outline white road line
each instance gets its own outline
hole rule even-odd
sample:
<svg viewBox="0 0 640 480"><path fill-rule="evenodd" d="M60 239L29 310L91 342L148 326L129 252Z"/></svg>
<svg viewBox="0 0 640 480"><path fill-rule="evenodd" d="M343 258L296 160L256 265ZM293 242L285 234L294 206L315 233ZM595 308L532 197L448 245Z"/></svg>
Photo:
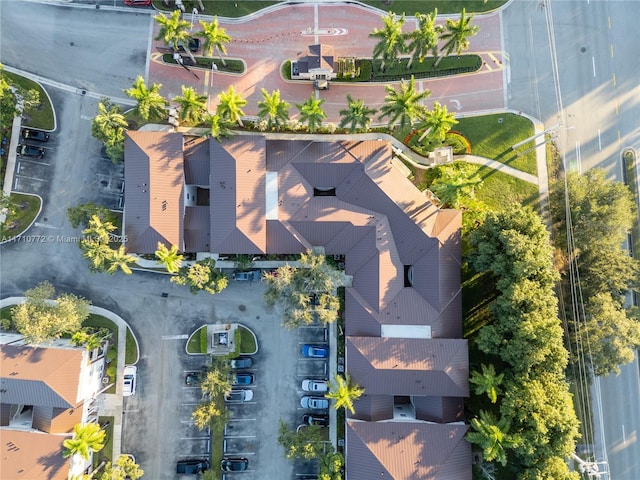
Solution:
<svg viewBox="0 0 640 480"><path fill-rule="evenodd" d="M200 403L181 403L181 406L195 406L200 405Z"/></svg>
<svg viewBox="0 0 640 480"><path fill-rule="evenodd" d="M599 128L597 132L598 134L598 140L599 150L602 150L601 136L601 132Z"/></svg>
<svg viewBox="0 0 640 480"><path fill-rule="evenodd" d="M19 174L20 173L16 173L16 177L19 177L32 180L45 182L48 180L44 179L37 178L35 177L31 177Z"/></svg>
<svg viewBox="0 0 640 480"><path fill-rule="evenodd" d="M43 162L39 162L35 160L31 160L27 158L21 158L20 161L20 163L25 162L29 162L29 163L41 165L46 166L50 166L50 164L48 163Z"/></svg>
<svg viewBox="0 0 640 480"><path fill-rule="evenodd" d="M593 76L596 77L596 73L595 60L594 56L592 56L592 62L593 72Z"/></svg>
<svg viewBox="0 0 640 480"><path fill-rule="evenodd" d="M256 438L256 435L226 435L225 433L225 438L230 439L234 439L251 438Z"/></svg>
<svg viewBox="0 0 640 480"><path fill-rule="evenodd" d="M180 440L206 440L210 438L208 436L204 436L202 437L181 437Z"/></svg>
<svg viewBox="0 0 640 480"><path fill-rule="evenodd" d="M256 418L232 418L230 419L229 419L228 423L232 422L241 421L256 421Z"/></svg>
<svg viewBox="0 0 640 480"><path fill-rule="evenodd" d="M622 428L622 433L623 439L623 443L626 443L626 440L625 427L623 423Z"/></svg>
<svg viewBox="0 0 640 480"><path fill-rule="evenodd" d="M49 229L54 229L58 230L63 228L62 227L58 227L46 224L45 224L39 222L35 222L34 225L38 227Z"/></svg>
<svg viewBox="0 0 640 480"><path fill-rule="evenodd" d="M188 334L182 334L180 335L168 335L162 336L162 340L171 340L186 339L190 338Z"/></svg>

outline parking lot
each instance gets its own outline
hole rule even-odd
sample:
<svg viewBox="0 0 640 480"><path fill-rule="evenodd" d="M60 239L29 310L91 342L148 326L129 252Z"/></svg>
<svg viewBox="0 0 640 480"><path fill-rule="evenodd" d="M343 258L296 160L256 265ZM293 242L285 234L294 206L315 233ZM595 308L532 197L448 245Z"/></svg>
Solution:
<svg viewBox="0 0 640 480"><path fill-rule="evenodd" d="M119 163L115 164L108 158L101 157L94 161L96 165L95 174L88 183L85 190L93 193L93 202L112 210L122 210L124 203L124 163Z"/></svg>
<svg viewBox="0 0 640 480"><path fill-rule="evenodd" d="M43 156L38 156L16 155L16 164L13 182L13 190L20 192L42 195L47 190L52 174L52 163L55 155L56 139L54 134L50 134L48 141L44 142L20 138L19 141L21 146L23 145L40 149L44 152Z"/></svg>

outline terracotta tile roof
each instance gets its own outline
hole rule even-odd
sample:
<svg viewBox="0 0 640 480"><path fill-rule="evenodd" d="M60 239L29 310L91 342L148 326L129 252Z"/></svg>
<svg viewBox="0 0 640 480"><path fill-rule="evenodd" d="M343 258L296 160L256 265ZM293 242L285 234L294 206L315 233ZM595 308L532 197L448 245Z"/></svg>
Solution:
<svg viewBox="0 0 640 480"><path fill-rule="evenodd" d="M69 473L69 460L62 457L63 448L62 443L66 437L62 435L53 435L37 432L6 429L0 429L0 442L2 450L0 461L0 477L4 480L67 480Z"/></svg>
<svg viewBox="0 0 640 480"><path fill-rule="evenodd" d="M463 438L469 428L465 425L453 424L440 425L423 422L363 422L349 419L347 423L346 434L346 477L350 480L456 480L471 479L471 445Z"/></svg>
<svg viewBox="0 0 640 480"><path fill-rule="evenodd" d="M0 383L2 387L0 394L0 403L11 404L21 404L65 409L74 407L81 403L79 396L79 385L83 353L80 349L45 347L35 348L26 346L6 345L0 345L0 360L1 370Z"/></svg>

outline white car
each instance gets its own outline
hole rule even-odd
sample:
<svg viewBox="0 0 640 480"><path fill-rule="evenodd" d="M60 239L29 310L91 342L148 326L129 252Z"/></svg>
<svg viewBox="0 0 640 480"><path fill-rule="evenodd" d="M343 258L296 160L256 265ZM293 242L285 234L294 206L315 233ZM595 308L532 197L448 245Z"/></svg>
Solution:
<svg viewBox="0 0 640 480"><path fill-rule="evenodd" d="M320 380L306 379L302 381L302 390L306 392L311 392L324 393L328 391L328 385L326 380Z"/></svg>
<svg viewBox="0 0 640 480"><path fill-rule="evenodd" d="M123 396L131 396L135 394L137 385L137 367L129 365L130 366L125 366L123 374Z"/></svg>
<svg viewBox="0 0 640 480"><path fill-rule="evenodd" d="M245 389L233 389L223 396L226 402L239 403L250 402L253 398L253 391Z"/></svg>

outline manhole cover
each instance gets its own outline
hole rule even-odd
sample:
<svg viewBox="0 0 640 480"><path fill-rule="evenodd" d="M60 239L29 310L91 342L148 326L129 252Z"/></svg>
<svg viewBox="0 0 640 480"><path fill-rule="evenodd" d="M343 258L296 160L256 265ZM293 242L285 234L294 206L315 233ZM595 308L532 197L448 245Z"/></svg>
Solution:
<svg viewBox="0 0 640 480"><path fill-rule="evenodd" d="M585 48L587 47L581 47L580 50L582 53L585 53L587 49Z"/></svg>

